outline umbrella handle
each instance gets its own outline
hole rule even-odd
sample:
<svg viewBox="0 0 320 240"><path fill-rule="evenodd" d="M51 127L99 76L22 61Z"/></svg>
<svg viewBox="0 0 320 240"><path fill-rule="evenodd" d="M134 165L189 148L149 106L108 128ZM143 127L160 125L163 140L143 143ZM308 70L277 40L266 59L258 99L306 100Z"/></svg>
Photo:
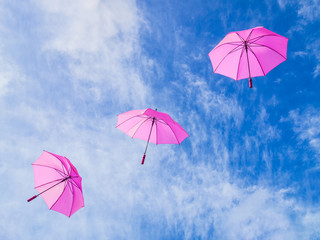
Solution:
<svg viewBox="0 0 320 240"><path fill-rule="evenodd" d="M143 165L145 160L146 155L144 153L141 164Z"/></svg>
<svg viewBox="0 0 320 240"><path fill-rule="evenodd" d="M27 200L27 202L29 202L36 198L38 195L36 195Z"/></svg>
<svg viewBox="0 0 320 240"><path fill-rule="evenodd" d="M249 81L249 88L252 88L252 78L250 76Z"/></svg>

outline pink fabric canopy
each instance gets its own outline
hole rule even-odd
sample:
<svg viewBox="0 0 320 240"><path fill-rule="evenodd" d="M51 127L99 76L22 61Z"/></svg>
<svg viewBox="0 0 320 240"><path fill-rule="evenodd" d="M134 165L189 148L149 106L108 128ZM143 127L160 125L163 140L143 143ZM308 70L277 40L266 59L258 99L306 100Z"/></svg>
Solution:
<svg viewBox="0 0 320 240"><path fill-rule="evenodd" d="M144 162L145 156L149 142L157 144L180 144L185 138L189 136L184 129L167 114L149 108L142 110L134 110L123 113L118 115L118 121L116 127L131 137L140 139L144 140L148 142L145 151L141 164L145 163Z"/></svg>
<svg viewBox="0 0 320 240"><path fill-rule="evenodd" d="M218 73L237 80L259 76L264 76L275 67L287 59L287 45L288 39L262 27L256 27L256 28L229 33L225 37L209 54L210 59L212 64L214 73Z"/></svg>
<svg viewBox="0 0 320 240"><path fill-rule="evenodd" d="M184 129L167 114L148 108L143 110L134 110L123 113L118 116L118 121L116 127L131 137L141 139L147 141L150 133L151 127L152 129L149 141L156 144L180 144L185 138L189 136Z"/></svg>
<svg viewBox="0 0 320 240"><path fill-rule="evenodd" d="M43 151L42 155L32 164L34 172L35 189L40 193L29 199L30 202L40 194L50 209L61 213L69 217L82 207L84 207L84 202L81 183L82 179L68 158L45 151Z"/></svg>

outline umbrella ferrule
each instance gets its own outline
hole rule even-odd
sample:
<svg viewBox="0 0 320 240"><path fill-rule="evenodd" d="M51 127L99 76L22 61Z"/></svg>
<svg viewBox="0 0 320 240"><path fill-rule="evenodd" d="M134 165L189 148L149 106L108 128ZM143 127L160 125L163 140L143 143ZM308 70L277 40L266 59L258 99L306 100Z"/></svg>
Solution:
<svg viewBox="0 0 320 240"><path fill-rule="evenodd" d="M63 182L71 178L71 176L68 176L68 177L62 180L62 182Z"/></svg>

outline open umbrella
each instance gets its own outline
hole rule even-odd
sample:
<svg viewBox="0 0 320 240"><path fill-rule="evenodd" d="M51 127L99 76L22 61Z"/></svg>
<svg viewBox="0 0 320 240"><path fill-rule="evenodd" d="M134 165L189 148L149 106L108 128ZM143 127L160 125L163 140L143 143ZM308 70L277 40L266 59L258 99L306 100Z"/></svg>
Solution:
<svg viewBox="0 0 320 240"><path fill-rule="evenodd" d="M260 76L264 76L275 67L287 59L287 45L288 39L262 27L257 27L251 29L229 33L225 37L209 54L210 59L213 67L214 73L218 73L237 80L249 78L249 87L252 88L252 77Z"/></svg>
<svg viewBox="0 0 320 240"><path fill-rule="evenodd" d="M141 139L147 141L147 143L141 164L144 164L145 157L149 142L157 144L180 144L185 138L189 136L184 129L167 114L149 108L142 110L134 110L123 113L118 115L118 120L116 128L120 129L122 131L133 138Z"/></svg>
<svg viewBox="0 0 320 240"><path fill-rule="evenodd" d="M44 150L40 157L32 164L34 172L35 188L39 193L26 201L30 202L38 196L41 195L44 200L50 209L61 213L69 217L82 207L84 207L84 202L81 183L82 179L68 158L45 151Z"/></svg>

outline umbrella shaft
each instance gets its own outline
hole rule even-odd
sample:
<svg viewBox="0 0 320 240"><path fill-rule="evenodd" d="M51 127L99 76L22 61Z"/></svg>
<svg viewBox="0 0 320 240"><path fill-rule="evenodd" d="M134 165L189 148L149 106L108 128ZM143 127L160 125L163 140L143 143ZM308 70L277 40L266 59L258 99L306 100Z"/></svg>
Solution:
<svg viewBox="0 0 320 240"><path fill-rule="evenodd" d="M145 156L148 147L150 138L151 136L152 130L155 120L155 118L153 118L152 126L151 127L147 142L146 148L144 154Z"/></svg>
<svg viewBox="0 0 320 240"><path fill-rule="evenodd" d="M249 78L251 78L250 65L249 64L248 49L247 43L245 41L245 47L247 59L248 69L249 74Z"/></svg>

